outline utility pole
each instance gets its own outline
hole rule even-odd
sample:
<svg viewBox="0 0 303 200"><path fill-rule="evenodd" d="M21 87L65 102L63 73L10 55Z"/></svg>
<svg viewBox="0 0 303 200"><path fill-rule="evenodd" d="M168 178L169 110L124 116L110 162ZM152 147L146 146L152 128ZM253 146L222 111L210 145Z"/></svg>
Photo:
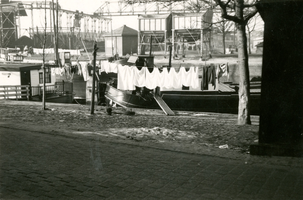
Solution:
<svg viewBox="0 0 303 200"><path fill-rule="evenodd" d="M94 45L93 60L93 70L92 77L93 75L92 85L92 89L91 104L91 114L94 114L94 110L95 98L95 88L96 72L95 74L96 68L96 56L98 48L97 47L97 42L95 41Z"/></svg>

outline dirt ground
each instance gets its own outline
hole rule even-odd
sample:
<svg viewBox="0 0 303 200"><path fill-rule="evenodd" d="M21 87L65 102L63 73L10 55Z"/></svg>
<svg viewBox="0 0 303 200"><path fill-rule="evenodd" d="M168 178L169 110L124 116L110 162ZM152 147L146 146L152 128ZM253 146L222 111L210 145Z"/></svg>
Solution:
<svg viewBox="0 0 303 200"><path fill-rule="evenodd" d="M258 142L259 116L251 116L253 125L237 126L237 115L216 113L175 111L176 116L167 116L160 110L133 109L135 115L127 115L124 109L120 107L113 108L112 115L108 115L105 107L100 106L96 106L92 115L90 111L90 105L46 103L46 110L43 110L42 102L20 101L10 101L0 100L0 126L13 128L23 130L25 129L56 136L75 137L80 134L95 139L99 137L112 142L120 142L127 143L131 145L139 145L176 151L222 157L241 160L246 163L257 163L287 165L302 165L303 160L300 158L294 158L259 156L250 155L249 150L250 145Z"/></svg>
<svg viewBox="0 0 303 200"><path fill-rule="evenodd" d="M71 104L62 104L46 103L47 110L42 110L42 102L10 101L1 101L0 106L1 118L1 122L13 120L16 124L20 123L35 126L42 126L46 129L51 130L67 130L71 132L94 133L104 135L106 131L111 136L118 137L127 140L131 140L139 142L146 142L160 143L171 142L183 144L197 144L202 146L227 149L244 154L248 153L249 145L257 141L258 123L258 116L252 116L253 125L241 126L236 125L237 115L229 114L205 113L196 112L176 111L176 116L167 116L159 109L152 110L138 109L133 109L135 115L127 115L124 109L120 107L114 107L112 115L108 115L105 107L100 106L96 106L93 116L91 114L89 105Z"/></svg>

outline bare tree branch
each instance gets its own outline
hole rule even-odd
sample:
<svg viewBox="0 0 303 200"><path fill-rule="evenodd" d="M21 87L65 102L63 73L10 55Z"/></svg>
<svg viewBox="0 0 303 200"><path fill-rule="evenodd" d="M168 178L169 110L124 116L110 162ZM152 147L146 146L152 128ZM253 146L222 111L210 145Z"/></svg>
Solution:
<svg viewBox="0 0 303 200"><path fill-rule="evenodd" d="M259 0L256 0L252 1L248 3L244 3L243 7L245 8L249 8L254 7L259 3Z"/></svg>
<svg viewBox="0 0 303 200"><path fill-rule="evenodd" d="M249 8L254 7L259 3L255 3L253 4L244 4L243 7L245 8Z"/></svg>
<svg viewBox="0 0 303 200"><path fill-rule="evenodd" d="M250 19L258 13L258 11L255 7L254 10L249 12L248 14L244 16L244 21L246 25Z"/></svg>
<svg viewBox="0 0 303 200"><path fill-rule="evenodd" d="M227 11L227 7L229 7L229 5L228 5L231 1L232 0L228 0L225 4L223 1L219 0L215 0L216 3L218 3L216 4L220 6L221 10L221 17L226 19L229 20L233 21L237 23L241 23L242 21L235 16L229 15Z"/></svg>

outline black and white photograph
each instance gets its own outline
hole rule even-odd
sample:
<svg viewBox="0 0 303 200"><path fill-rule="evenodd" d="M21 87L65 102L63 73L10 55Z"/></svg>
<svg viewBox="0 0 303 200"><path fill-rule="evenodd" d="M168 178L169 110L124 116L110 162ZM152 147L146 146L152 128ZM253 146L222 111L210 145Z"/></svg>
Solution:
<svg viewBox="0 0 303 200"><path fill-rule="evenodd" d="M303 200L303 0L0 0L0 200L121 200L280 200Z"/></svg>

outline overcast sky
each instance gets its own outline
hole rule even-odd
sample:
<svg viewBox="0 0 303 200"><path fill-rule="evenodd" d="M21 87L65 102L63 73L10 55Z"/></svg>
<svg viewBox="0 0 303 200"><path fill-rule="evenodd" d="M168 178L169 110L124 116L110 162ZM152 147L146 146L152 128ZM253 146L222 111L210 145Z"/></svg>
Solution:
<svg viewBox="0 0 303 200"><path fill-rule="evenodd" d="M76 10L82 11L85 13L91 14L95 12L99 7L103 5L105 1L103 0L58 0L60 5L64 9L75 11ZM113 29L119 28L120 27L124 25L126 25L137 30L138 30L137 14L136 16L132 16L114 17L112 18L113 22ZM110 2L111 9L115 9L115 5L117 8L117 3L113 3L118 1L114 1L106 0Z"/></svg>
<svg viewBox="0 0 303 200"><path fill-rule="evenodd" d="M99 8L103 5L104 5L105 0L59 0L58 1L62 9L64 9L74 11L78 10L88 14L93 14ZM112 16L113 27L111 28L116 29L124 25L126 25L134 29L138 30L138 16L136 15L134 16L113 17ZM117 5L118 0L106 0L111 3L110 4L110 9L111 11L118 10L118 3ZM29 1L35 1L44 2L44 0L20 0L24 2ZM52 0L47 0L47 2L51 1ZM58 0L53 1L55 2Z"/></svg>
<svg viewBox="0 0 303 200"><path fill-rule="evenodd" d="M62 9L64 9L74 11L78 10L88 14L92 14L101 6L102 6L105 1L103 0L59 0L58 1ZM138 30L138 27L137 16L124 16L122 17L113 17L113 29L119 28L120 27L124 25L126 25L134 29ZM24 2L29 1L35 1L44 2L44 0L20 0ZM116 5L112 2L116 2L118 1L113 1L107 0L111 2L111 6L115 6ZM52 0L47 0L47 2L51 1ZM53 1L55 2L58 0ZM16 0L11 0L14 1Z"/></svg>
<svg viewBox="0 0 303 200"><path fill-rule="evenodd" d="M58 0L59 2L59 3L63 9L72 10L77 10L82 11L86 13L92 13L94 12L103 4L101 0ZM55 0L54 0L55 2L57 1Z"/></svg>

